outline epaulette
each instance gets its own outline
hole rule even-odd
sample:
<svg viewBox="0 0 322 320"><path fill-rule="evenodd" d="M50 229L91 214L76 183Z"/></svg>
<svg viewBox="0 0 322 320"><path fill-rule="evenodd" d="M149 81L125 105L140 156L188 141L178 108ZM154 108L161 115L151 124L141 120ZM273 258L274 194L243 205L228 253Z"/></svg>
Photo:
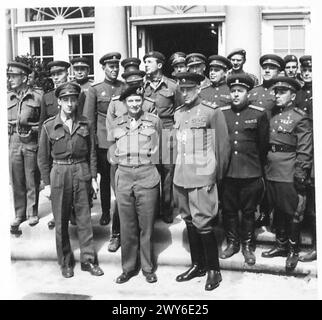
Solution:
<svg viewBox="0 0 322 320"><path fill-rule="evenodd" d="M214 101L213 103L205 100L202 100L201 104L203 105L214 109L218 107L218 106Z"/></svg>
<svg viewBox="0 0 322 320"><path fill-rule="evenodd" d="M259 84L255 86L254 85L253 89L259 87L263 85Z"/></svg>
<svg viewBox="0 0 322 320"><path fill-rule="evenodd" d="M50 121L54 120L56 118L56 114L55 116L53 116L47 119L42 123L45 124Z"/></svg>
<svg viewBox="0 0 322 320"><path fill-rule="evenodd" d="M96 83L91 83L92 88L93 87L98 85L102 83L103 82L94 82Z"/></svg>
<svg viewBox="0 0 322 320"><path fill-rule="evenodd" d="M154 103L155 103L155 100L149 97L144 97L144 100Z"/></svg>
<svg viewBox="0 0 322 320"><path fill-rule="evenodd" d="M200 88L202 89L200 90L203 90L211 86L211 84L209 84Z"/></svg>
<svg viewBox="0 0 322 320"><path fill-rule="evenodd" d="M120 96L121 95L116 95L118 96L113 96L111 100L114 101L119 100Z"/></svg>
<svg viewBox="0 0 322 320"><path fill-rule="evenodd" d="M305 113L306 112L297 107L295 107L294 110L295 111L301 115L304 116L308 115Z"/></svg>
<svg viewBox="0 0 322 320"><path fill-rule="evenodd" d="M148 118L152 118L154 120L160 117L157 117L159 116L152 113L148 112L144 112L145 119L143 120L147 119L145 120L151 120Z"/></svg>
<svg viewBox="0 0 322 320"><path fill-rule="evenodd" d="M184 104L177 106L175 110L175 112L183 108L184 106L185 108L185 104Z"/></svg>
<svg viewBox="0 0 322 320"><path fill-rule="evenodd" d="M225 106L219 108L223 111L226 110L230 110L231 108L231 106L229 105Z"/></svg>
<svg viewBox="0 0 322 320"><path fill-rule="evenodd" d="M265 111L265 108L257 106L252 105L248 105L250 106L248 107L262 112Z"/></svg>

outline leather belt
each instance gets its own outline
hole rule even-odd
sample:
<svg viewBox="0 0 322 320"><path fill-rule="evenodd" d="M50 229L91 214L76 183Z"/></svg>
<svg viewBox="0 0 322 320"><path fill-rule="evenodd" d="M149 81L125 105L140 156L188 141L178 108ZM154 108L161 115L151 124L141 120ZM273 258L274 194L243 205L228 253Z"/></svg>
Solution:
<svg viewBox="0 0 322 320"><path fill-rule="evenodd" d="M294 146L283 144L284 145L278 144L270 144L270 148L269 150L273 152L295 152L296 150L296 146Z"/></svg>
<svg viewBox="0 0 322 320"><path fill-rule="evenodd" d="M54 164L61 165L70 165L79 163L86 162L86 158L74 159L71 158L67 159L54 159L53 162Z"/></svg>

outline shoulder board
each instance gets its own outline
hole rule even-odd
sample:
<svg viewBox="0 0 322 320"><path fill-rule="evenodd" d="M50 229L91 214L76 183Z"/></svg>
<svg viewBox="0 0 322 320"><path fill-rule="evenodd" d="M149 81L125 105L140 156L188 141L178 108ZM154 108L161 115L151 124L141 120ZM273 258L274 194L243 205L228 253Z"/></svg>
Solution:
<svg viewBox="0 0 322 320"><path fill-rule="evenodd" d="M308 115L304 112L304 111L297 107L295 107L294 110L295 111L301 115L304 116Z"/></svg>
<svg viewBox="0 0 322 320"><path fill-rule="evenodd" d="M262 112L265 111L265 108L257 106L251 105L247 106L252 109L254 109Z"/></svg>
<svg viewBox="0 0 322 320"><path fill-rule="evenodd" d="M45 124L55 119L56 118L56 114L55 116L53 116L47 119L42 123Z"/></svg>
<svg viewBox="0 0 322 320"><path fill-rule="evenodd" d="M218 106L214 101L214 103L204 100L202 100L201 104L203 105L214 109L218 107Z"/></svg>
<svg viewBox="0 0 322 320"><path fill-rule="evenodd" d="M211 86L211 84L208 84L202 87L201 86L201 90L203 90Z"/></svg>
<svg viewBox="0 0 322 320"><path fill-rule="evenodd" d="M230 110L231 108L231 106L229 105L225 106L219 108L223 111L226 110Z"/></svg>
<svg viewBox="0 0 322 320"><path fill-rule="evenodd" d="M144 112L144 116L143 120L148 120L152 119L154 120L159 118L158 116L152 113L148 112Z"/></svg>
<svg viewBox="0 0 322 320"><path fill-rule="evenodd" d="M155 103L155 100L149 97L144 97L144 100L154 103Z"/></svg>
<svg viewBox="0 0 322 320"><path fill-rule="evenodd" d="M263 85L259 84L255 86L252 88L257 88L262 86Z"/></svg>
<svg viewBox="0 0 322 320"><path fill-rule="evenodd" d="M102 83L103 82L96 82L94 83L95 82L91 83L92 88L93 87L98 85Z"/></svg>
<svg viewBox="0 0 322 320"><path fill-rule="evenodd" d="M114 101L119 100L120 96L121 95L116 95L118 96L113 96L111 100Z"/></svg>
<svg viewBox="0 0 322 320"><path fill-rule="evenodd" d="M181 104L183 105L178 105L180 106L176 107L175 112L181 109L185 106L185 104Z"/></svg>

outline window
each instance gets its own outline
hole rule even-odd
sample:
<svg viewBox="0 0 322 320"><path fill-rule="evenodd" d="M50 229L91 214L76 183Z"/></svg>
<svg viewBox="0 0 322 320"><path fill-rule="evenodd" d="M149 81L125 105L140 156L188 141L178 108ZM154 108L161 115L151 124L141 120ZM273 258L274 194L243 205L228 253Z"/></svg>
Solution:
<svg viewBox="0 0 322 320"><path fill-rule="evenodd" d="M49 36L50 37L31 37L30 40L30 49L31 55L33 55L40 59L40 60L46 64L51 61L53 61L53 37Z"/></svg>
<svg viewBox="0 0 322 320"><path fill-rule="evenodd" d="M85 57L88 59L90 66L90 75L89 73L90 78L93 78L94 74L94 65L93 44L93 34L91 33L86 33L82 34L75 34L69 35L69 61L74 58L77 57Z"/></svg>
<svg viewBox="0 0 322 320"><path fill-rule="evenodd" d="M274 53L275 53L283 57L288 54L293 54L298 57L304 55L305 51L305 27L302 25L287 25L283 26L274 26Z"/></svg>

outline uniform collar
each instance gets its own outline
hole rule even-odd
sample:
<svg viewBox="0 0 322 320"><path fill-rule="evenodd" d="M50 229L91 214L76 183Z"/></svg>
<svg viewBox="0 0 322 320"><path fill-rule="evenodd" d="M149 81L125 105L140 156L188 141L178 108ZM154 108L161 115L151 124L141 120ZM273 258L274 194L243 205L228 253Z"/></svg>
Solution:
<svg viewBox="0 0 322 320"><path fill-rule="evenodd" d="M21 100L28 96L31 96L29 97L34 98L34 94L31 88L29 87L25 88L27 89L20 95L16 93L18 92L12 91L10 91L9 94L9 99L12 100L15 98L17 99L21 99Z"/></svg>
<svg viewBox="0 0 322 320"><path fill-rule="evenodd" d="M159 88L163 83L166 87L168 87L168 83L166 78L163 74L160 79L158 84L155 89ZM145 88L150 85L151 87L151 83L154 88L154 85L151 79L148 78L147 77L144 85L144 89Z"/></svg>
<svg viewBox="0 0 322 320"><path fill-rule="evenodd" d="M218 87L223 85L227 82L225 81L227 80L223 79L221 81L216 83L212 82L212 86L214 87Z"/></svg>
<svg viewBox="0 0 322 320"><path fill-rule="evenodd" d="M75 124L75 129L72 131L75 131L79 126L79 125L87 123L86 118L85 118L81 115L82 116L78 116L76 112L74 120L73 121ZM58 127L63 126L64 123L62 118L61 117L61 112L59 112L56 116L54 122L54 129L56 129Z"/></svg>

